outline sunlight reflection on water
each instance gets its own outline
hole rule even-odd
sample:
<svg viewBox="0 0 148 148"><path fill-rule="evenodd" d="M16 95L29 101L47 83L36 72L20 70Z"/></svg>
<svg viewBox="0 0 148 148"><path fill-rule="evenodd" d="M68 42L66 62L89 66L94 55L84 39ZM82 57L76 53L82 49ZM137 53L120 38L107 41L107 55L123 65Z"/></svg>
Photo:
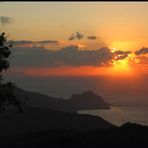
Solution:
<svg viewBox="0 0 148 148"><path fill-rule="evenodd" d="M111 107L111 109L109 110L101 110L97 109L93 110L82 110L77 113L83 114L87 114L97 116L99 116L103 118L111 123L112 123L119 126L126 122L131 122L138 123L144 125L148 125L148 107Z"/></svg>

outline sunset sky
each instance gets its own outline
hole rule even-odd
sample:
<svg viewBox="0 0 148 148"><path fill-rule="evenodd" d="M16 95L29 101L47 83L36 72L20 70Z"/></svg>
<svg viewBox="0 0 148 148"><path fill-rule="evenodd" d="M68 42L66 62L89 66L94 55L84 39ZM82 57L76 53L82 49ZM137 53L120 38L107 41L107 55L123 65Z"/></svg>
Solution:
<svg viewBox="0 0 148 148"><path fill-rule="evenodd" d="M0 32L4 31L8 36L8 40L14 40L14 49L12 53L15 57L11 59L13 74L20 73L27 75L47 76L54 75L101 75L118 76L122 75L135 77L142 74L147 75L148 71L148 6L148 2L0 2Z"/></svg>

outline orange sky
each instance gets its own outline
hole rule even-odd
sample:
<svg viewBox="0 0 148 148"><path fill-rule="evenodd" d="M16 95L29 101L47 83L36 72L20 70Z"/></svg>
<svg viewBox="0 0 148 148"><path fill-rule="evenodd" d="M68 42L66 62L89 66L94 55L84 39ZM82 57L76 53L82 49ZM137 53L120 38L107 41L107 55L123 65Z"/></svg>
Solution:
<svg viewBox="0 0 148 148"><path fill-rule="evenodd" d="M134 78L139 76L146 75L148 74L148 65L141 65L133 67L128 66L130 65L124 66L120 65L116 65L116 66L105 67L101 67L85 66L76 67L66 66L59 67L47 68L39 68L41 67L35 68L13 68L12 71L22 72L24 75L29 76L105 76L115 78L125 77L129 77Z"/></svg>
<svg viewBox="0 0 148 148"><path fill-rule="evenodd" d="M147 54L135 55L135 51L136 51L143 47L148 47L148 28L147 30L148 22L148 2L92 2L88 3L68 2L60 3L62 2L28 2L17 2L13 3L9 2L1 2L0 7L0 16L7 16L13 18L13 22L7 25L1 25L1 30L3 30L7 33L10 40L29 40L33 41L50 40L54 40L59 41L58 45L49 44L44 46L46 48L54 51L59 50L64 47L72 45L76 45L82 50L95 50L103 46L106 46L116 51L120 50L125 51L131 51L128 57L117 61L115 56L110 67L102 66L103 67L83 66L76 67L68 66L64 65L63 67L50 67L44 68L40 67L36 68L35 67L23 69L24 70L20 69L28 75L96 75L113 75L117 76L122 75L133 75L148 74L147 60L148 62ZM67 40L69 37L76 32L80 32L85 37L82 39ZM98 38L95 40L88 40L87 37L92 35L94 35ZM121 56L119 53L117 56Z"/></svg>

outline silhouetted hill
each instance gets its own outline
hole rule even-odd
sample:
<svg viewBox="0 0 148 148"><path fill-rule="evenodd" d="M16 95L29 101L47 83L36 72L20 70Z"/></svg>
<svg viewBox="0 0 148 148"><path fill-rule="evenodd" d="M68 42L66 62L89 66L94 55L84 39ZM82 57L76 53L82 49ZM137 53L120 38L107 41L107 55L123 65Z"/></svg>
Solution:
<svg viewBox="0 0 148 148"><path fill-rule="evenodd" d="M46 108L50 108L56 110L65 111L64 108L64 99L60 98L57 98L53 97L38 93L34 92L27 91L19 88L16 88L15 91L15 93L17 97L18 98L23 100L23 98L27 97L28 99L26 103L27 107L33 107Z"/></svg>
<svg viewBox="0 0 148 148"><path fill-rule="evenodd" d="M75 112L79 110L90 109L108 109L110 108L110 104L104 101L102 97L97 95L91 91L87 91L81 94L73 94L70 99L57 98L33 92L26 91L22 89L16 88L15 93L18 98L24 98L24 96L28 97L29 98L27 102L28 107L35 107L48 108L46 107L56 110L70 112Z"/></svg>
<svg viewBox="0 0 148 148"><path fill-rule="evenodd" d="M29 131L38 131L42 130L59 129L79 130L83 131L88 130L92 130L96 129L105 128L116 127L100 117L93 116L87 115L80 115L76 113L72 113L56 111L50 109L32 108L25 108L21 114L17 112L17 108L16 110L8 109L3 117L3 115L0 116L0 135L11 135L20 134Z"/></svg>
<svg viewBox="0 0 148 148"><path fill-rule="evenodd" d="M101 129L89 131L66 130L62 129L58 130L59 129L53 130L36 132L32 133L27 133L21 136L14 137L13 139L9 139L9 138L3 142L0 146L11 147L13 146L21 148L31 147L40 148L46 147L55 148L70 148L80 147L89 148L97 148L99 147L104 148L108 147L121 148L147 148L148 146L148 127L135 124L131 123L127 123L120 127L116 127L105 129Z"/></svg>
<svg viewBox="0 0 148 148"><path fill-rule="evenodd" d="M67 100L65 100L66 104L72 108L77 111L78 110L93 109L110 109L110 104L104 101L102 97L100 96L99 96L92 91L87 91L81 94L73 94L71 98Z"/></svg>

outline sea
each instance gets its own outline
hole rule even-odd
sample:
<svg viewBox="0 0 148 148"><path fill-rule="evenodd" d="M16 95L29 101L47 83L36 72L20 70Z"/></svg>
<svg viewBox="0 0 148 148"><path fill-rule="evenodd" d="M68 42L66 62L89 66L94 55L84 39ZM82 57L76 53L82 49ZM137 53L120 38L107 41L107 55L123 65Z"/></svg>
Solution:
<svg viewBox="0 0 148 148"><path fill-rule="evenodd" d="M120 126L127 122L138 123L136 124L147 125L148 127L148 107L111 107L111 109L107 110L98 109L92 110L82 110L77 113L82 114L87 114L95 116L97 116L101 117L107 121L115 125Z"/></svg>

